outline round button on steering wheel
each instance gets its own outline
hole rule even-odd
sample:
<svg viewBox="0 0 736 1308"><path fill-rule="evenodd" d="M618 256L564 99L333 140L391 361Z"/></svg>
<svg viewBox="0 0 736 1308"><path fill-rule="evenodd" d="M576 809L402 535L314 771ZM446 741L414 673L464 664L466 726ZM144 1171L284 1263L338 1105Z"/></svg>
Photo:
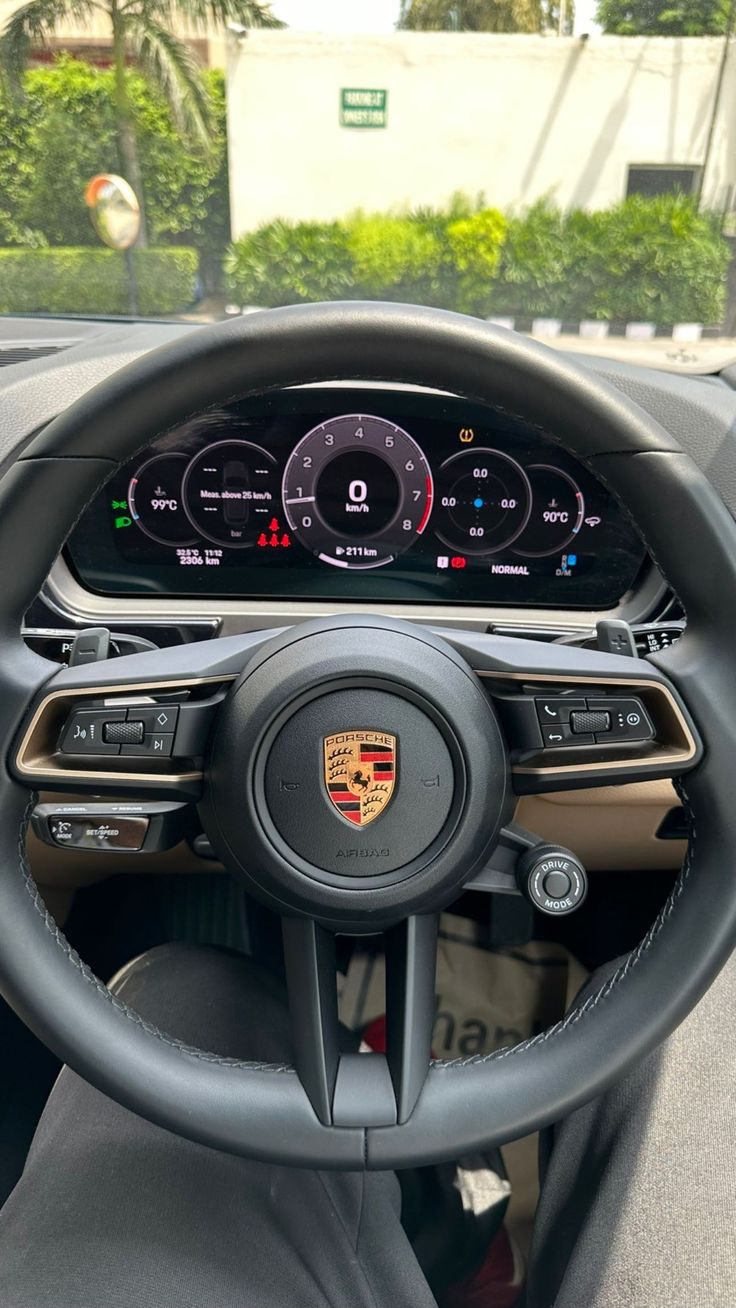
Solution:
<svg viewBox="0 0 736 1308"><path fill-rule="evenodd" d="M611 1084L673 1030L703 994L736 943L736 818L731 791L736 762L736 682L732 657L736 622L736 525L712 486L663 429L609 386L536 343L472 319L408 306L348 303L274 310L197 331L132 363L74 403L14 458L0 481L0 736L6 764L0 773L0 983L4 997L34 1032L77 1072L117 1101L171 1131L226 1151L294 1165L358 1169L425 1164L523 1135L568 1113ZM688 614L687 631L677 645L645 661L465 631L437 632L379 616L343 616L60 671L24 647L21 621L83 507L112 473L185 416L228 398L313 380L374 379L431 386L497 407L555 436L617 495ZM513 1048L445 1064L430 1059L437 915L467 884L493 889L491 871L514 838L510 824L516 792L581 785L581 772L563 749L553 761L515 749L513 717L503 716L509 697L591 689L596 698L612 693L642 701L653 722L653 739L603 753L582 784L677 775L691 830L688 858L673 891L647 935L602 988L548 1031ZM46 911L25 863L23 844L34 785L197 801L205 831L228 869L281 916L294 1036L293 1067L241 1063L182 1045L132 1013L78 958ZM116 759L97 758L71 775L58 769L48 744L70 707L172 690L215 695L219 704L205 756L130 772ZM387 963L387 1055L340 1054L335 995L335 934L384 932Z"/></svg>

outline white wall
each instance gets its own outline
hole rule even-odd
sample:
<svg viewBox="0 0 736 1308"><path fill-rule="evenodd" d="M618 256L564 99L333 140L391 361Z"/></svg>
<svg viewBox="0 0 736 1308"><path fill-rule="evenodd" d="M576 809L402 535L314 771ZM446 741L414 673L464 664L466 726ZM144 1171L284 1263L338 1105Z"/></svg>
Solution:
<svg viewBox="0 0 736 1308"><path fill-rule="evenodd" d="M375 209L444 203L453 191L482 192L490 204L520 207L545 194L563 206L603 207L624 197L628 163L701 164L722 46L719 39L614 38L564 39L553 37L412 33L358 37L287 32L252 33L242 42L231 40L228 55L228 103L232 223L235 235L275 217L328 219L358 208ZM736 181L736 51L730 54L712 163L705 185L706 200L721 206L728 186ZM339 124L339 95L344 86L388 89L388 125L385 130L347 129Z"/></svg>

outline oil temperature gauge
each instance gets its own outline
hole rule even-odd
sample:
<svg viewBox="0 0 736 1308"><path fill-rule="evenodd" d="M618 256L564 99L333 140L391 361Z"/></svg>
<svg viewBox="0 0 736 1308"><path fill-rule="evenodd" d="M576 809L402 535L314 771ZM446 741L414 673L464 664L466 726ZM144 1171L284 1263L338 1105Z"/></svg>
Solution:
<svg viewBox="0 0 736 1308"><path fill-rule="evenodd" d="M585 501L580 488L570 475L558 467L545 464L537 464L527 468L533 496L532 512L525 530L515 545L515 553L525 557L542 557L558 553L567 547L581 529L585 516Z"/></svg>
<svg viewBox="0 0 736 1308"><path fill-rule="evenodd" d="M191 523L184 510L182 499L182 479L188 460L186 455L178 453L165 453L151 457L135 471L128 488L128 505L131 517L142 532L160 544L181 546L193 544L197 537Z"/></svg>

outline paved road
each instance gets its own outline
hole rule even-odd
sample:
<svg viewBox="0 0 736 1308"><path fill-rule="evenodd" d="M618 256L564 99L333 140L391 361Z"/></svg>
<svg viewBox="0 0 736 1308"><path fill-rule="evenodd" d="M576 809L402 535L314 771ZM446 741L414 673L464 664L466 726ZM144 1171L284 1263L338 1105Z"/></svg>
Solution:
<svg viewBox="0 0 736 1308"><path fill-rule="evenodd" d="M587 355L612 358L631 363L679 372L696 373L710 373L719 371L728 364L736 362L736 338L719 338L702 340L696 343L680 344L669 338L656 338L649 342L630 341L624 338L610 337L604 341L586 340L576 335L566 335L553 338L537 337L552 347Z"/></svg>

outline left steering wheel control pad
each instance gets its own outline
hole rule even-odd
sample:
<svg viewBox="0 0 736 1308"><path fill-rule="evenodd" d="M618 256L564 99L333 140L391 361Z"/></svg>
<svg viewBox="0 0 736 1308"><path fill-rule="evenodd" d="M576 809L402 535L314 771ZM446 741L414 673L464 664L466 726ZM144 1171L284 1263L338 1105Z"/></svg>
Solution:
<svg viewBox="0 0 736 1308"><path fill-rule="evenodd" d="M488 698L463 658L433 635L388 618L351 618L309 622L267 643L245 671L221 709L213 741L202 814L211 842L230 868L240 871L254 891L279 910L311 915L336 929L379 930L413 912L433 909L449 901L490 847L507 815L507 758L499 726Z"/></svg>

